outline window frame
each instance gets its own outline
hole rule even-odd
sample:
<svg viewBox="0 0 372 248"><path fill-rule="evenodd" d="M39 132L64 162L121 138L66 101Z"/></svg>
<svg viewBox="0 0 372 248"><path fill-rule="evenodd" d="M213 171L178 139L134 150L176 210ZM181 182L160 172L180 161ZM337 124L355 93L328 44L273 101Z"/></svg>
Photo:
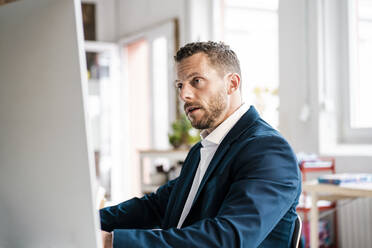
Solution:
<svg viewBox="0 0 372 248"><path fill-rule="evenodd" d="M357 55L355 50L356 48L355 44L357 37L356 28L355 28L357 20L356 9L357 0L340 0L341 18L341 25L345 27L344 29L340 28L340 41L343 41L341 52L341 63L340 70L342 87L340 87L341 103L339 106L343 109L339 111L340 115L338 120L340 124L339 133L339 142L342 143L365 144L372 143L372 128L355 128L351 127L352 86L356 79L357 75L356 71Z"/></svg>

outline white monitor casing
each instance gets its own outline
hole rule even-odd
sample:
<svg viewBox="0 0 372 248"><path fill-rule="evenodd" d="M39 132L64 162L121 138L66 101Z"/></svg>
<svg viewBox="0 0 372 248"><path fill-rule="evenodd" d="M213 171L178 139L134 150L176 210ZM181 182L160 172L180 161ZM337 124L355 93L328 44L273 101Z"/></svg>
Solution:
<svg viewBox="0 0 372 248"><path fill-rule="evenodd" d="M52 247L70 248L101 247L98 212L95 208L94 190L93 183L95 182L93 156L88 144L86 111L84 106L87 93L86 71L81 11L81 3L77 0L24 0L0 6L0 248L19 247L37 248Z"/></svg>

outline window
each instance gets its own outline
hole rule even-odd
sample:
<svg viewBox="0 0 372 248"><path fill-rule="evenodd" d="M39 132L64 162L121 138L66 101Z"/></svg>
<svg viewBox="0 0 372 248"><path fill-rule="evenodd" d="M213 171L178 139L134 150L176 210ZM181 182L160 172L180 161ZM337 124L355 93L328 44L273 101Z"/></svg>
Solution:
<svg viewBox="0 0 372 248"><path fill-rule="evenodd" d="M363 143L370 143L372 140L372 113L371 109L372 103L372 99L371 95L372 89L372 72L371 68L372 62L372 0L345 0L346 18L348 25L346 36L348 41L346 49L346 57L349 61L343 61L346 65L348 76L346 83L348 85L346 95L346 99L343 99L345 103L345 111L347 111L342 118L343 126L341 137L342 142Z"/></svg>
<svg viewBox="0 0 372 248"><path fill-rule="evenodd" d="M351 34L352 43L351 44L354 54L352 54L354 66L352 74L354 75L353 79L350 83L350 98L351 100L350 105L351 117L350 122L351 128L372 128L372 113L371 109L372 105L372 72L371 68L372 62L372 0L356 0L356 22L354 25L354 30Z"/></svg>
<svg viewBox="0 0 372 248"><path fill-rule="evenodd" d="M278 65L278 0L225 0L222 8L223 14L223 40L236 52L241 63L242 77L242 90L243 100L252 104L256 107L264 119L270 123L273 127L277 128L279 115L278 110L279 105L278 88L279 84Z"/></svg>

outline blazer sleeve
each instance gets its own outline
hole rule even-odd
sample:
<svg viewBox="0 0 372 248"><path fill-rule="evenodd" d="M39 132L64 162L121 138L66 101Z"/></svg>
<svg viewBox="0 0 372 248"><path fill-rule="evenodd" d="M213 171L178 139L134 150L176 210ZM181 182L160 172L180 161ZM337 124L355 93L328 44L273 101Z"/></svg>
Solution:
<svg viewBox="0 0 372 248"><path fill-rule="evenodd" d="M296 160L290 147L281 137L273 136L267 136L248 141L238 153L232 165L232 183L216 217L204 219L181 229L173 228L165 230L126 230L114 229L114 248L121 247L258 247L297 200L301 188L300 176Z"/></svg>
<svg viewBox="0 0 372 248"><path fill-rule="evenodd" d="M139 229L158 228L161 224L171 191L178 178L177 178L160 187L155 193L148 194L141 198L133 198L129 200L112 207L107 207L100 210L101 229L110 232L114 229L120 229L137 228Z"/></svg>

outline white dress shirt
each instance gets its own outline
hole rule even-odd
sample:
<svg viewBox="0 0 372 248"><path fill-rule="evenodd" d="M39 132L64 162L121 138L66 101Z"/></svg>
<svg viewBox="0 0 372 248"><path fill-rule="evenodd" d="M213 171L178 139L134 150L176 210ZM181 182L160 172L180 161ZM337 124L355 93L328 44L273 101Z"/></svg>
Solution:
<svg viewBox="0 0 372 248"><path fill-rule="evenodd" d="M201 132L201 136L202 140L201 143L202 147L200 150L200 161L187 199L177 226L177 228L181 228L181 227L189 212L192 206L194 199L204 175L218 147L223 139L230 130L249 108L249 104L242 104L238 109L225 120L215 129L209 134L205 130Z"/></svg>

